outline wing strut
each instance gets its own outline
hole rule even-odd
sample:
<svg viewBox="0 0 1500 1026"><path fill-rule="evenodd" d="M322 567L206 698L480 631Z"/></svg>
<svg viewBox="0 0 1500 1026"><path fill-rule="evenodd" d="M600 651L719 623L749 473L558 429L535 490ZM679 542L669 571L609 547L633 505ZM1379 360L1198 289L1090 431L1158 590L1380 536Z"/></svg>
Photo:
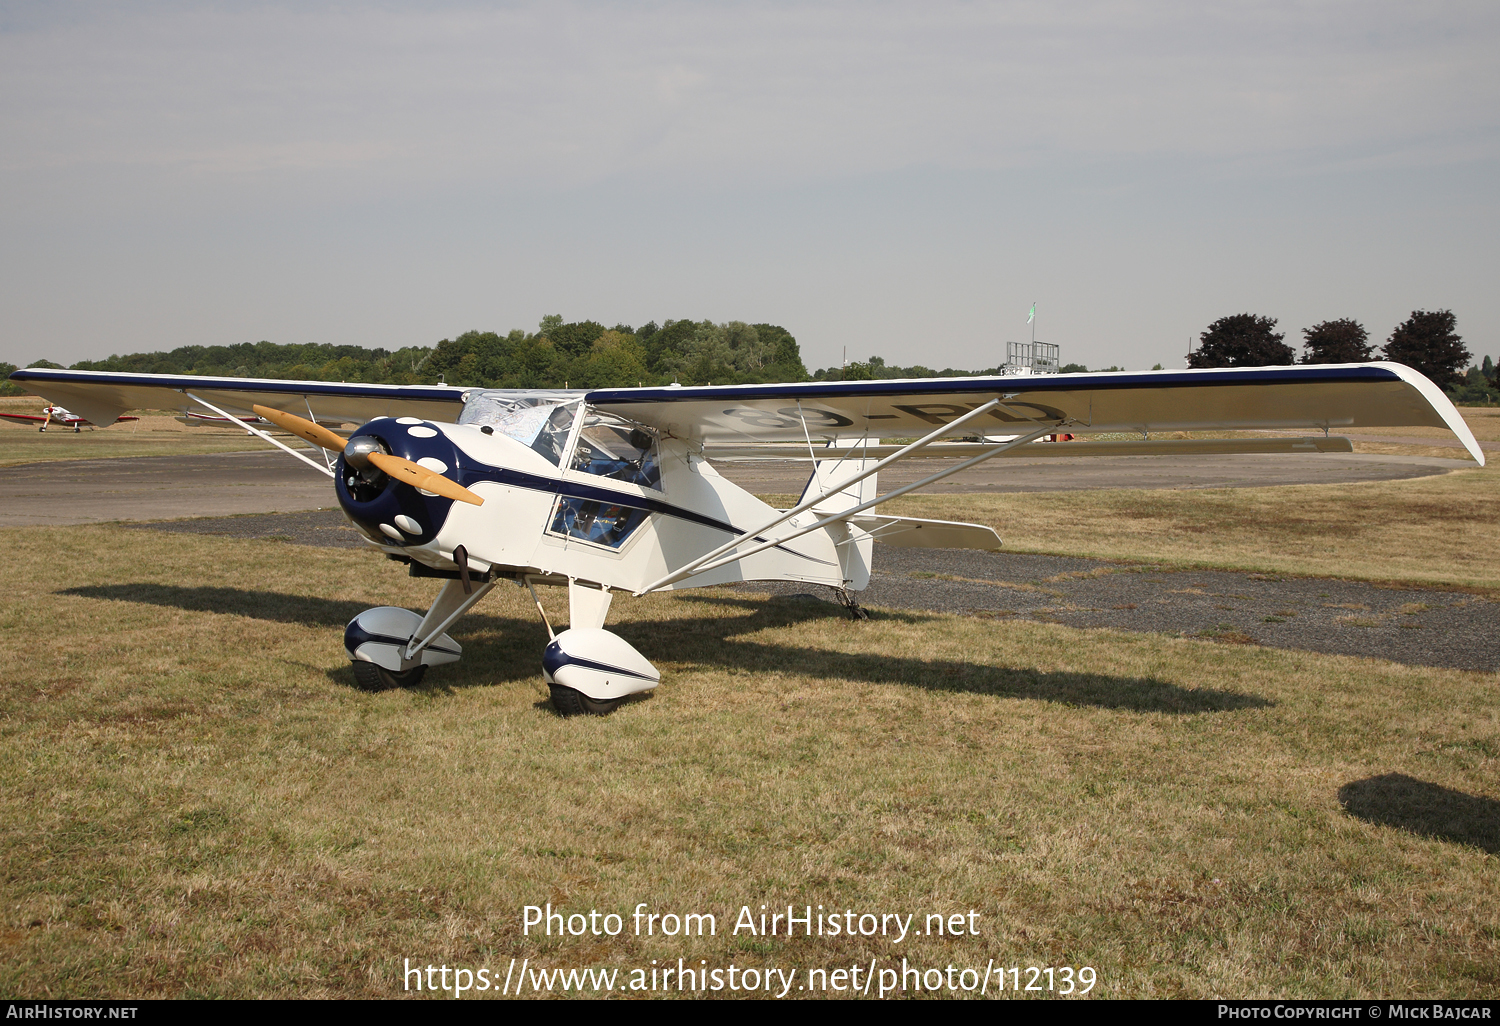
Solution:
<svg viewBox="0 0 1500 1026"><path fill-rule="evenodd" d="M240 427L289 453L315 469L325 474L331 478L335 476L331 468L321 465L272 437L267 433L256 428L229 413L210 404L193 394L184 390L185 395L216 413L226 418Z"/></svg>
<svg viewBox="0 0 1500 1026"><path fill-rule="evenodd" d="M444 631L494 587L496 580L486 580L466 595L460 596L454 593L454 586L460 582L450 580L409 640L403 653L403 660L412 660L426 648L443 635ZM424 632L424 628L429 628L430 621L442 617L440 623Z"/></svg>
<svg viewBox="0 0 1500 1026"><path fill-rule="evenodd" d="M852 508L827 517L807 527L798 529L791 534L766 541L742 553L736 552L705 565L698 565L690 570L678 572L635 594L641 595L662 585L692 575L709 571L749 557L767 549L786 543L836 522L847 520L851 516L952 475L1000 454L1012 446L1028 443L1041 435L1056 430L1057 424L1049 424L1030 433L1018 436L1014 439L956 466L890 492ZM848 482L844 482L840 487L846 487Z"/></svg>
<svg viewBox="0 0 1500 1026"><path fill-rule="evenodd" d="M878 472L882 468L952 432L954 428L1000 404L999 399L981 405L963 417L944 425L872 467L830 487L817 497L807 500L756 530L745 533L633 594L638 597L688 577L732 563L793 540L809 533L964 470L1055 430L1062 422L1049 422L1028 433L1020 435L975 457L916 482L899 488L786 535L762 543L744 552L725 553L783 523L839 491Z"/></svg>
<svg viewBox="0 0 1500 1026"><path fill-rule="evenodd" d="M980 416L1001 403L998 398L977 407L969 413L941 426L853 477L841 480L818 495L780 514L772 520L754 530L746 532L713 550L689 562L674 572L633 594L638 597L696 573L701 565L715 559L744 542L774 528L849 486L877 473L886 466L932 443L941 437L952 433L954 429Z"/></svg>

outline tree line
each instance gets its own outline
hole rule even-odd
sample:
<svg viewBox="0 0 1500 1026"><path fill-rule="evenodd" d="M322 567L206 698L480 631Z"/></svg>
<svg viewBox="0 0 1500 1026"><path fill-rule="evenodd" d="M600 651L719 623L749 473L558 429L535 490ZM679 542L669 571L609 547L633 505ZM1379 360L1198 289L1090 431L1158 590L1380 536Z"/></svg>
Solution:
<svg viewBox="0 0 1500 1026"><path fill-rule="evenodd" d="M729 384L808 380L796 338L779 324L682 320L652 321L637 329L622 323L610 328L593 321L565 322L560 314L544 317L535 331L470 331L428 347L407 347L393 351L349 345L246 343L224 346L185 346L169 351L129 354L72 364L72 369L144 373L400 384L433 384L441 382L499 388L590 388L669 384ZM23 389L3 379L17 368L0 362L0 394L23 394ZM62 365L40 359L29 366L58 368Z"/></svg>
<svg viewBox="0 0 1500 1026"><path fill-rule="evenodd" d="M796 338L780 325L670 319L659 326L653 321L637 329L621 323L610 329L595 321L563 323L561 316L544 317L537 332L512 331L506 335L473 331L437 343L423 370L428 377L496 387L622 387L640 384L732 384L806 380L808 376Z"/></svg>
<svg viewBox="0 0 1500 1026"><path fill-rule="evenodd" d="M976 370L967 370L951 368L936 370L923 365L913 365L906 367L887 365L882 357L872 356L866 361L854 361L840 367L829 367L815 371L810 378L815 381L844 381L983 376L997 376L1005 373L1005 365ZM1077 363L1070 363L1060 366L1060 373L1084 373L1090 371L1087 366ZM1126 368L1114 365L1095 369L1102 372L1121 371ZM1162 365L1158 364L1151 369L1162 370Z"/></svg>
<svg viewBox="0 0 1500 1026"><path fill-rule="evenodd" d="M1377 351L1362 323L1350 318L1327 320L1302 330L1304 351L1299 362L1295 351L1283 341L1286 333L1276 331L1277 319L1246 313L1219 318L1200 334L1199 347L1189 355L1189 367L1221 367L1353 363L1382 360L1403 364L1421 372L1458 401L1492 401L1500 398L1500 390L1496 387L1494 362L1486 355L1482 367L1471 367L1472 357L1456 330L1456 317L1450 310L1417 311L1393 329L1385 344Z"/></svg>
<svg viewBox="0 0 1500 1026"><path fill-rule="evenodd" d="M470 331L433 345L390 350L349 345L248 343L225 346L185 346L166 352L134 353L72 364L74 369L147 373L403 384L449 383L502 388L593 388L669 384L727 384L979 376L1003 373L1001 366L974 370L888 365L880 356L808 373L795 337L779 324L682 320L652 321L636 329L622 322L608 328L596 321L565 322L560 315L548 315L534 331ZM1500 402L1495 363L1486 355L1482 367L1468 367L1472 358L1458 333L1452 311L1416 311L1395 329L1378 353L1360 322L1346 318L1322 322L1304 330L1302 364L1360 362L1383 359L1412 366L1428 376L1457 401ZM1300 361L1273 318L1246 313L1219 318L1200 334L1198 348L1189 355L1189 367L1288 365ZM24 389L4 379L17 367L0 361L0 395L24 395ZM1063 373L1088 371L1081 363L1062 366ZM30 367L61 367L40 359Z"/></svg>

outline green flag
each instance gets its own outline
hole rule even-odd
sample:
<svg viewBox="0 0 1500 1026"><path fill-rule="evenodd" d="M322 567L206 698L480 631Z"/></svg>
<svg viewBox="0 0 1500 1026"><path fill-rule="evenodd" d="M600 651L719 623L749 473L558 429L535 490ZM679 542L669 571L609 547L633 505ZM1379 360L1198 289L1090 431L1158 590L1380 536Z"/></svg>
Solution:
<svg viewBox="0 0 1500 1026"><path fill-rule="evenodd" d="M1030 309L1027 322L1029 325L1034 319L1036 309L1036 305L1037 304L1033 303Z"/></svg>

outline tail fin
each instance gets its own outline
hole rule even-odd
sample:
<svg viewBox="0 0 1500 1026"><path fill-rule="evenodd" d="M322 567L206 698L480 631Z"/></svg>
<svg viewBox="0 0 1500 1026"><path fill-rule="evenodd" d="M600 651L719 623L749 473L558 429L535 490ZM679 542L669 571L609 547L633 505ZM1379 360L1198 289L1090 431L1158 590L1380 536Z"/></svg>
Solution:
<svg viewBox="0 0 1500 1026"><path fill-rule="evenodd" d="M814 469L797 504L827 492L827 496L811 509L821 517L837 514L877 497L876 475L839 487L877 463L875 459L858 459L852 458L815 460ZM827 528L836 546L846 587L851 590L863 590L869 583L873 540L866 536L854 539L865 532L852 532L847 523L835 523ZM829 447L848 451L858 440L835 440Z"/></svg>

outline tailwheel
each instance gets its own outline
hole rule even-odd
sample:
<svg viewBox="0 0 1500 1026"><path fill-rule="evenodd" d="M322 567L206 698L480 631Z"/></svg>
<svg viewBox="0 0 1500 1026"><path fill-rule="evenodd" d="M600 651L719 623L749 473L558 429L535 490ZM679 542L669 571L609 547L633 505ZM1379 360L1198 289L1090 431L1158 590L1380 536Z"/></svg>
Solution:
<svg viewBox="0 0 1500 1026"><path fill-rule="evenodd" d="M599 700L593 699L574 689L557 684L548 684L552 703L560 715L567 717L586 714L599 715L606 715L614 711L624 699Z"/></svg>
<svg viewBox="0 0 1500 1026"><path fill-rule="evenodd" d="M372 662L361 660L354 660L352 666L357 685L362 690L374 692L402 688L416 687L424 677L427 665L419 665L410 670L402 672L391 671Z"/></svg>
<svg viewBox="0 0 1500 1026"><path fill-rule="evenodd" d="M870 613L860 605L853 594L845 588L836 589L837 597L852 619L858 621L866 621L870 619Z"/></svg>

